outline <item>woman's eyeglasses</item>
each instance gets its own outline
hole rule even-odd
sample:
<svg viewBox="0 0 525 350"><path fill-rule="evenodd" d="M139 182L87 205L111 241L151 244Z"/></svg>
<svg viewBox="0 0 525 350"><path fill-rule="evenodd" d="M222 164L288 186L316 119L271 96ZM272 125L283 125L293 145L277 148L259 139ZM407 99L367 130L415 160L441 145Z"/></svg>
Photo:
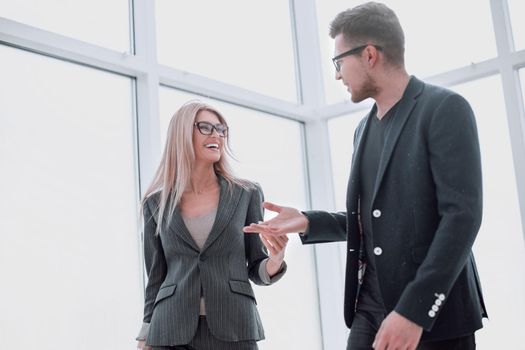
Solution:
<svg viewBox="0 0 525 350"><path fill-rule="evenodd" d="M199 131L202 135L212 135L214 129L220 137L226 137L228 134L228 126L224 124L216 124L214 125L208 122L198 122L194 123L194 125Z"/></svg>

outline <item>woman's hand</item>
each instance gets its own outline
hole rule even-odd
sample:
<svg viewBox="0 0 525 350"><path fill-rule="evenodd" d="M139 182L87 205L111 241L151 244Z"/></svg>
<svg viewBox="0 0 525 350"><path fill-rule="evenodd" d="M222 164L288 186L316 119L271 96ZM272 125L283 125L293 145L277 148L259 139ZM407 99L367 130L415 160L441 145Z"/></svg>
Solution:
<svg viewBox="0 0 525 350"><path fill-rule="evenodd" d="M260 234L260 238L264 245L267 249L269 253L269 258L266 265L266 268L269 275L271 277L278 273L281 268L284 258L286 246L289 240L286 235L280 236L276 236L270 235Z"/></svg>
<svg viewBox="0 0 525 350"><path fill-rule="evenodd" d="M139 341L138 341L137 345L137 349L142 350L152 350L152 347L146 345L146 342L143 340Z"/></svg>

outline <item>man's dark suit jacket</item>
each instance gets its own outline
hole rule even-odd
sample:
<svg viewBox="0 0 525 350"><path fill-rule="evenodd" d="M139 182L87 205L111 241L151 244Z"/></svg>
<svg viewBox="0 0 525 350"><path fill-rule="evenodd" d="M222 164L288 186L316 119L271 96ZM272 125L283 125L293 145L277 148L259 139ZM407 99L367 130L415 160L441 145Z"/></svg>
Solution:
<svg viewBox="0 0 525 350"><path fill-rule="evenodd" d="M159 192L148 197L144 204L144 241L145 259L148 276L145 298L144 323L150 325L146 343L151 346L162 346L188 344L196 333L198 324L201 289L205 300L206 320L211 332L216 338L227 341L264 340L264 333L255 298L249 279L258 284L265 284L259 277L259 265L268 257L258 235L245 234L241 228L255 222L263 220L262 203L262 192L258 186L252 185L250 190L234 184L230 186L224 178L220 177L220 197L215 221L202 250L198 247L185 225L180 212L177 207L170 223L164 221L160 235L156 235ZM282 270L270 279L272 283L279 279L286 270L286 263Z"/></svg>
<svg viewBox="0 0 525 350"><path fill-rule="evenodd" d="M387 311L395 311L424 328L422 340L434 340L452 338L472 333L482 327L482 317L487 317L473 255L471 249L481 223L482 213L482 182L479 146L475 118L467 100L446 89L426 84L412 76L390 126L380 160L371 208L359 208L361 147L370 117L365 117L357 127L354 137L354 152L347 192L346 213L330 213L319 211L304 212L310 222L308 232L300 238L305 244L347 240L347 256L344 312L346 324L350 328L354 317L359 290L358 271L360 257L363 252L359 212L367 209L370 213L375 259L380 290ZM375 105L369 115L375 117Z"/></svg>

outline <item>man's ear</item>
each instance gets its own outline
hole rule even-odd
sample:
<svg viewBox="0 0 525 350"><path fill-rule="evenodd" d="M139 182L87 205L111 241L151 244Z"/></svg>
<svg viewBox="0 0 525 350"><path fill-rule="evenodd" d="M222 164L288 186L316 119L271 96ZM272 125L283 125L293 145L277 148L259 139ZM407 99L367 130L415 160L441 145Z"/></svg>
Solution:
<svg viewBox="0 0 525 350"><path fill-rule="evenodd" d="M370 66L374 66L378 61L380 57L379 56L379 50L377 50L377 48L371 45L370 45L365 49L365 53L368 65Z"/></svg>

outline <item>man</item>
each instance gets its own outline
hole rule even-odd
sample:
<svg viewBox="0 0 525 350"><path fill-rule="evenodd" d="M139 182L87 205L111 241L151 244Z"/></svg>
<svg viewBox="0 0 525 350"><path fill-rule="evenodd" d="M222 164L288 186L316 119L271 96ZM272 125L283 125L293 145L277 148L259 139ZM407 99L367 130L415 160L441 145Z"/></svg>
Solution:
<svg viewBox="0 0 525 350"><path fill-rule="evenodd" d="M406 72L404 65L404 34L395 13L383 4L371 2L340 13L331 24L330 35L335 41L335 57L336 79L342 81L356 103L370 97L376 101L374 106L355 131L352 167L348 185L346 213L331 213L320 211L302 211L265 202L265 208L279 213L274 219L245 227L245 232L258 232L277 235L301 231L301 240L305 244L348 240L344 313L347 326L351 329L347 349L447 349L475 349L474 332L482 327L482 319L486 313L471 248L480 226L482 213L482 184L479 146L474 115L466 100L451 91L424 83Z"/></svg>

